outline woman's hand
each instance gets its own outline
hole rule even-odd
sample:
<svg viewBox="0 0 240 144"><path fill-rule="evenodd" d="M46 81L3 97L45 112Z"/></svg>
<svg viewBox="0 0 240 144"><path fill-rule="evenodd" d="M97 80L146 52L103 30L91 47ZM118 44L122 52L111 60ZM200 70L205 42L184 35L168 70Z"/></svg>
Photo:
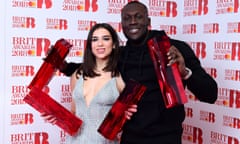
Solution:
<svg viewBox="0 0 240 144"><path fill-rule="evenodd" d="M44 121L52 124L55 125L57 121L56 117L50 114L45 113L41 113L40 115L44 120Z"/></svg>
<svg viewBox="0 0 240 144"><path fill-rule="evenodd" d="M125 117L129 120L130 120L132 116L136 111L137 113L137 105L129 105L128 109L125 111Z"/></svg>

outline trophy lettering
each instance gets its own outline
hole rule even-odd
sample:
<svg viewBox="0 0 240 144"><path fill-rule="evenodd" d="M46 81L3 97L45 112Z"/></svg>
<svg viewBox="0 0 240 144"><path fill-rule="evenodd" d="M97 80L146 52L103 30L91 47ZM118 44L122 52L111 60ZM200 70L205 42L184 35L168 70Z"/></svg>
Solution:
<svg viewBox="0 0 240 144"><path fill-rule="evenodd" d="M167 52L169 51L171 45L169 39L166 35L162 35L164 36L158 36L151 38L148 42L148 46L150 55L152 59L160 88L164 101L166 108L170 108L187 102L187 98L185 94L185 90L183 86L181 77L176 63L174 63L170 66L167 66L168 62L167 56Z"/></svg>
<svg viewBox="0 0 240 144"><path fill-rule="evenodd" d="M129 105L136 104L138 103L146 89L147 88L143 85L133 80L129 80L126 84L126 85L123 91L112 106L112 107L101 124L98 129L98 132L102 134L105 138L112 140L114 140L119 132L120 132L127 119L126 119L124 111L125 112L126 111Z"/></svg>
<svg viewBox="0 0 240 144"><path fill-rule="evenodd" d="M40 68L28 87L30 89L29 93L25 96L23 100L31 106L41 113L43 112L55 116L57 119L56 125L63 129L64 130L71 135L75 135L80 127L82 123L82 120L77 117L56 101L43 91L43 88L49 83L53 76L55 72L63 63L65 58L69 52L69 51L72 46L73 45L69 44L66 40L60 38L50 50L48 54Z"/></svg>

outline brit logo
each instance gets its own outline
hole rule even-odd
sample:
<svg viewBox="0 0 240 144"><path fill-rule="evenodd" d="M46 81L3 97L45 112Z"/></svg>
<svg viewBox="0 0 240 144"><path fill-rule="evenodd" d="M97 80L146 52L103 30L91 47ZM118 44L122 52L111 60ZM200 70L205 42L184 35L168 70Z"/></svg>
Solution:
<svg viewBox="0 0 240 144"><path fill-rule="evenodd" d="M12 19L12 28L23 28L30 29L30 28L34 29L36 26L35 18L33 17L27 17L13 16Z"/></svg>
<svg viewBox="0 0 240 144"><path fill-rule="evenodd" d="M11 125L25 125L32 124L34 122L33 118L33 114L31 113L23 113L21 114L11 114Z"/></svg>
<svg viewBox="0 0 240 144"><path fill-rule="evenodd" d="M203 133L202 129L191 125L185 124L183 124L183 133L182 138L185 142L186 141L196 144L204 144L203 139Z"/></svg>
<svg viewBox="0 0 240 144"><path fill-rule="evenodd" d="M117 22L108 22L108 24L109 24L116 30L114 31L121 32L122 30L122 28L121 23Z"/></svg>
<svg viewBox="0 0 240 144"><path fill-rule="evenodd" d="M46 56L47 52L49 49L50 48L51 44L50 40L46 38L42 38L26 37L12 37L12 56Z"/></svg>
<svg viewBox="0 0 240 144"><path fill-rule="evenodd" d="M25 133L11 134L10 137L10 144L49 144L49 139L48 141L49 135L49 134L45 132L32 132L30 133Z"/></svg>
<svg viewBox="0 0 240 144"><path fill-rule="evenodd" d="M216 14L221 14L234 13L238 13L239 4L239 0L217 0L216 7Z"/></svg>
<svg viewBox="0 0 240 144"><path fill-rule="evenodd" d="M120 14L121 12L122 7L126 4L127 1L125 0L108 0L108 4L107 11L108 14Z"/></svg>
<svg viewBox="0 0 240 144"><path fill-rule="evenodd" d="M78 20L78 31L89 31L97 22L96 21L84 20Z"/></svg>
<svg viewBox="0 0 240 144"><path fill-rule="evenodd" d="M13 85L12 87L11 94L12 92L11 99L11 105L20 105L25 104L25 101L24 103L23 98L27 95L29 91L27 86L19 85Z"/></svg>
<svg viewBox="0 0 240 144"><path fill-rule="evenodd" d="M226 115L223 115L223 126L229 127L237 129L240 129L240 119L238 118Z"/></svg>
<svg viewBox="0 0 240 144"><path fill-rule="evenodd" d="M177 27L174 25L160 25L160 29L164 30L168 35L176 35L177 33Z"/></svg>
<svg viewBox="0 0 240 144"><path fill-rule="evenodd" d="M169 17L176 17L177 15L177 3L172 1L163 1L149 0L149 15L152 16Z"/></svg>
<svg viewBox="0 0 240 144"><path fill-rule="evenodd" d="M211 143L216 144L239 144L239 140L237 138L230 136L229 136L225 134L220 133L212 131L211 130L210 141Z"/></svg>
<svg viewBox="0 0 240 144"><path fill-rule="evenodd" d="M217 78L218 74L217 76L217 69L216 68L204 67L205 71L214 78Z"/></svg>
<svg viewBox="0 0 240 144"><path fill-rule="evenodd" d="M83 11L88 12L90 11L95 12L99 9L98 8L97 0L64 0L62 6L62 10L65 11Z"/></svg>
<svg viewBox="0 0 240 144"><path fill-rule="evenodd" d="M68 28L68 21L65 19L50 18L47 18L46 21L46 29L61 30L67 30Z"/></svg>
<svg viewBox="0 0 240 144"><path fill-rule="evenodd" d="M191 118L193 117L193 109L190 107L186 107L185 105L185 113L186 117Z"/></svg>
<svg viewBox="0 0 240 144"><path fill-rule="evenodd" d="M240 42L215 42L214 45L215 50L214 51L214 60L227 60L236 61L234 60L240 61Z"/></svg>
<svg viewBox="0 0 240 144"><path fill-rule="evenodd" d="M60 101L62 103L71 103L72 101L72 97L70 87L70 85L62 85L61 88L62 96L61 94Z"/></svg>
<svg viewBox="0 0 240 144"><path fill-rule="evenodd" d="M215 104L231 108L240 108L240 91L232 89L224 88L219 88L218 91L218 98L216 102L215 103Z"/></svg>
<svg viewBox="0 0 240 144"><path fill-rule="evenodd" d="M230 22L228 23L227 24L227 33L240 33L240 22Z"/></svg>
<svg viewBox="0 0 240 144"><path fill-rule="evenodd" d="M211 123L215 123L216 116L215 115L213 112L206 111L200 110L200 120L205 121Z"/></svg>
<svg viewBox="0 0 240 144"><path fill-rule="evenodd" d="M225 78L223 79L227 80L236 81L240 81L240 70L226 69L225 70Z"/></svg>
<svg viewBox="0 0 240 144"><path fill-rule="evenodd" d="M10 76L15 77L30 77L34 75L35 74L34 70L34 66L30 65L12 65L12 75Z"/></svg>
<svg viewBox="0 0 240 144"><path fill-rule="evenodd" d="M183 14L185 17L190 16L197 16L206 15L208 12L208 0L184 0L184 7L183 11L184 11L183 13L185 14Z"/></svg>
<svg viewBox="0 0 240 144"><path fill-rule="evenodd" d="M79 57L83 56L83 51L86 45L86 40L82 39L68 39L66 40L74 46L72 47L71 48L71 49L68 55L68 57Z"/></svg>
<svg viewBox="0 0 240 144"><path fill-rule="evenodd" d="M12 0L12 7L16 7L31 8L44 8L48 9L52 7L52 0Z"/></svg>
<svg viewBox="0 0 240 144"><path fill-rule="evenodd" d="M217 23L208 23L203 25L204 32L202 32L206 34L210 33L214 34L215 33L219 33L219 24Z"/></svg>
<svg viewBox="0 0 240 144"><path fill-rule="evenodd" d="M197 32L197 25L195 24L183 24L183 29L182 27L183 31L182 33L185 34L196 34Z"/></svg>
<svg viewBox="0 0 240 144"><path fill-rule="evenodd" d="M207 55L206 50L206 43L204 42L189 42L189 43L191 47L195 53L197 57L202 59L206 58L206 53Z"/></svg>

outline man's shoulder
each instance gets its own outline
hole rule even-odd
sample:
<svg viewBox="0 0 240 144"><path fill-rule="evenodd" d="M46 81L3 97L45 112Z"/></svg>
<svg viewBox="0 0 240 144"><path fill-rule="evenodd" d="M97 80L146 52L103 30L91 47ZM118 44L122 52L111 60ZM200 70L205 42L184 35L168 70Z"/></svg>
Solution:
<svg viewBox="0 0 240 144"><path fill-rule="evenodd" d="M185 41L173 38L170 38L170 42L174 45L175 44L188 45Z"/></svg>
<svg viewBox="0 0 240 144"><path fill-rule="evenodd" d="M173 38L172 39L169 35L168 36L164 30L152 30L151 29L150 34L152 37L155 36L159 35L157 36L161 35L159 36L166 35L170 38L169 39L171 44L175 45L179 45L189 47L189 46L185 41Z"/></svg>
<svg viewBox="0 0 240 144"><path fill-rule="evenodd" d="M163 30L150 30L150 37L156 36L160 36L167 35L165 31Z"/></svg>
<svg viewBox="0 0 240 144"><path fill-rule="evenodd" d="M186 42L182 40L174 39L171 38L170 41L171 45L173 45L183 54L195 55L194 54L194 53L190 45Z"/></svg>

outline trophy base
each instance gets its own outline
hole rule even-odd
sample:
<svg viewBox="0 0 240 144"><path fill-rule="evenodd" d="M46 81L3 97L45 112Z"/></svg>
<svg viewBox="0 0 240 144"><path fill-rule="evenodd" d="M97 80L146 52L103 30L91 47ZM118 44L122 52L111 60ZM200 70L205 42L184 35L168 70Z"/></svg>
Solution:
<svg viewBox="0 0 240 144"><path fill-rule="evenodd" d="M36 87L32 87L29 93L25 96L23 100L38 111L38 112L43 113L50 114L57 118L57 120L56 125L58 126L71 135L75 135L78 131L82 123L82 120L77 117L53 99L47 94L43 92L38 88Z"/></svg>

